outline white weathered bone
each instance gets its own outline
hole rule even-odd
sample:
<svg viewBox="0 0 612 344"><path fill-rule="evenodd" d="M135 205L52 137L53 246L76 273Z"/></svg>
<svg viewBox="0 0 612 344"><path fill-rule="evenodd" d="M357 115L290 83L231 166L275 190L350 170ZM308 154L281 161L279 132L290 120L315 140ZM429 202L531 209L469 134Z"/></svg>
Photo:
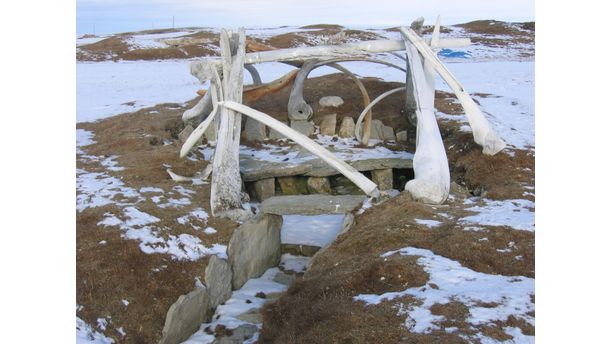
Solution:
<svg viewBox="0 0 612 344"><path fill-rule="evenodd" d="M290 120L300 120L305 121L310 119L313 114L313 108L305 102L303 95L304 82L311 70L315 68L317 60L312 59L304 62L296 76L289 96L288 105L288 116Z"/></svg>
<svg viewBox="0 0 612 344"><path fill-rule="evenodd" d="M218 104L224 107L239 112L256 120L275 130L284 136L292 140L313 154L317 156L336 170L345 176L368 195L375 198L379 198L380 193L375 183L370 180L354 168L342 160L338 159L335 155L322 147L306 136L296 131L279 121L266 114L234 101L223 101Z"/></svg>
<svg viewBox="0 0 612 344"><path fill-rule="evenodd" d="M416 149L413 161L415 179L411 180L405 185L405 189L410 193L413 198L424 203L439 204L444 202L448 197L450 186L450 176L447 158L442 140L435 116L434 109L435 88L433 84L434 79L428 79L423 68L423 61L419 53L413 45L407 44L407 55L410 65L416 101L417 126Z"/></svg>
<svg viewBox="0 0 612 344"><path fill-rule="evenodd" d="M348 43L337 45L328 45L282 49L248 53L245 56L245 64L252 64L270 62L297 61L304 61L310 59L326 60L343 57L348 58L353 58L357 56L367 56L372 54L399 51L405 51L405 44L403 40L373 40L367 41ZM221 69L221 61L217 58L205 58L191 63L190 68L190 73L202 82L213 79L212 69ZM438 46L441 48L453 48L471 45L470 39L441 39Z"/></svg>
<svg viewBox="0 0 612 344"><path fill-rule="evenodd" d="M483 147L483 153L489 155L494 155L506 147L505 143L496 133L492 128L477 105L459 82L439 59L429 46L413 31L404 27L400 27L400 31L406 38L418 51L423 57L451 88L456 95L463 107L473 132L474 141Z"/></svg>
<svg viewBox="0 0 612 344"><path fill-rule="evenodd" d="M242 194L241 189L242 183L239 171L239 146L241 123L241 115L226 107L222 107L219 116L217 144L213 161L213 167L211 185L211 209L213 216L221 216L225 213L230 213L236 210L240 210L242 205ZM239 31L238 39L233 42L236 46L236 53L233 57L229 39L230 34L225 30L221 30L220 41L221 53L223 65L223 77L221 81L224 100L242 102L244 61L245 51L245 31L242 27Z"/></svg>
<svg viewBox="0 0 612 344"><path fill-rule="evenodd" d="M182 116L182 121L185 123L192 120L197 122L201 122L205 116L206 116L211 112L212 108L212 101L211 97L210 92L206 92L206 93L198 102L194 107L185 111Z"/></svg>
<svg viewBox="0 0 612 344"><path fill-rule="evenodd" d="M245 65L244 67L250 74L253 80L253 84L256 85L261 85L262 83L261 77L260 76L255 66L251 65Z"/></svg>
<svg viewBox="0 0 612 344"><path fill-rule="evenodd" d="M190 182L195 183L193 182L203 181L207 180L209 176L212 171L212 164L209 163L202 172L200 172L196 173L193 177L190 177L179 175L175 173L170 169L166 169L166 171L174 182Z"/></svg>
<svg viewBox="0 0 612 344"><path fill-rule="evenodd" d="M388 91L383 93L376 98L366 106L359 116L356 123L355 128L355 135L357 139L362 142L361 135L361 131L360 127L363 120L366 115L371 109L371 108L383 99L392 94L407 89L403 86Z"/></svg>
<svg viewBox="0 0 612 344"><path fill-rule="evenodd" d="M211 93L212 105L213 109L205 120L200 123L192 132L186 140L181 148L179 156L183 158L187 155L199 140L214 120L218 110L217 102L218 98L217 91L216 92L217 87L215 84L211 84L210 90L207 94Z"/></svg>

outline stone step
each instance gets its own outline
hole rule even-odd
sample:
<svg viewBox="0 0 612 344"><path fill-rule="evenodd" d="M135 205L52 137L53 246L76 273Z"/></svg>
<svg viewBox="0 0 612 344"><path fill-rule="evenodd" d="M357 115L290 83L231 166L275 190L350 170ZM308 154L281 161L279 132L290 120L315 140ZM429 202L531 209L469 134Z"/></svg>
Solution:
<svg viewBox="0 0 612 344"><path fill-rule="evenodd" d="M333 214L343 214L351 212L360 207L367 197L360 195L343 195L339 196L323 195L297 195L295 196L277 196L266 199L261 205L260 210L264 213L280 215L310 215Z"/></svg>

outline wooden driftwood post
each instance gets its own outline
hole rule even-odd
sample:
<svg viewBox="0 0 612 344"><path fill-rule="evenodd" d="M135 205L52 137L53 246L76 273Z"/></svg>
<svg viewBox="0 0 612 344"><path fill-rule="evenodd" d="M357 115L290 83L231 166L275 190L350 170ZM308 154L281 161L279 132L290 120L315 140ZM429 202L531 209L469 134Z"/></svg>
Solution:
<svg viewBox="0 0 612 344"><path fill-rule="evenodd" d="M226 107L221 107L219 116L217 144L215 152L211 182L211 208L213 216L229 217L235 220L244 218L242 206L242 184L239 169L239 153L241 122L241 115ZM230 34L225 30L221 30L220 41L223 73L221 83L223 94L223 100L242 102L243 86L243 77L245 50L245 32L242 27L237 35L232 35L232 42L230 42ZM232 44L235 48L235 53L232 52Z"/></svg>

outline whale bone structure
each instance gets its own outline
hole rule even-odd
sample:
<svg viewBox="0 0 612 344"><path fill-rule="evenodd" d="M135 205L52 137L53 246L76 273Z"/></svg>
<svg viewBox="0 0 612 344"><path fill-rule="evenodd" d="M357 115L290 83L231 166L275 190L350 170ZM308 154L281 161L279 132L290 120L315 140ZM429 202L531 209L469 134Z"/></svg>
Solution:
<svg viewBox="0 0 612 344"><path fill-rule="evenodd" d="M221 58L208 58L193 62L190 67L191 74L204 83L209 81L209 89L195 106L183 113L183 121L194 121L198 125L182 146L180 156L185 157L211 124L216 131L217 139L215 153L206 175L211 174L211 209L214 216L244 219L242 183L239 168L239 155L241 116L245 115L273 129L318 157L352 182L370 197L377 199L382 195L376 185L361 173L309 138L266 114L242 104L242 99L256 99L293 83L288 105L289 118L296 117L300 120L309 120L313 110L303 99L303 83L314 68L327 65L342 71L355 81L363 96L365 109L359 116L355 132L357 139L367 144L370 134L371 108L386 96L399 91L406 91L406 108L415 111L407 114L417 127L416 148L413 164L416 178L406 183L405 188L415 200L433 204L443 203L449 195L450 176L448 162L435 116L434 102L435 88L434 72L439 74L457 96L466 113L476 143L482 146L484 154L493 155L505 148L505 143L499 138L478 107L463 87L438 58L434 50L443 48L470 45L469 39L440 39L440 23L439 16L431 38L428 42L420 36L423 19L419 18L409 27L399 27L403 40L377 40L284 49L277 49L247 40L243 28L236 33L223 29L220 34ZM367 92L358 78L337 62L357 60L385 64L406 72L406 85L384 93L371 102ZM262 84L259 74L253 65L268 62L282 62L300 68L270 83ZM372 55L382 53L395 54L406 61L406 69ZM255 85L244 87L243 82L244 68L252 75ZM182 179L173 174L172 179Z"/></svg>

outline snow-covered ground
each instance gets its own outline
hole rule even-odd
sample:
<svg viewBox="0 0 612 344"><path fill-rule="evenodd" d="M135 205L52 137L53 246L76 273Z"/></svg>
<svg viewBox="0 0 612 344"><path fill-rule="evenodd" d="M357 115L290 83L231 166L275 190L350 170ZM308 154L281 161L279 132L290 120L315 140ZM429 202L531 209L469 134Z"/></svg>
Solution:
<svg viewBox="0 0 612 344"><path fill-rule="evenodd" d="M119 179L105 172L92 172L82 169L77 169L76 174L76 211L81 212L88 208L94 208L112 204L120 208L118 213L107 212L98 224L99 226L120 228L123 232L123 238L139 241L139 247L145 253L150 254L157 253L168 254L178 260L197 260L205 256L211 255L226 256L226 245L214 244L210 247L204 246L200 239L190 234L164 235L169 229L163 226L157 226L160 219L139 209L139 205L149 199L160 208L174 207L181 208L191 204L191 196L196 192L184 186L175 186L172 191L165 193L162 189L150 187L144 187L138 190L126 185ZM83 130L77 130L77 159L86 162L100 162L107 170L114 171L121 170L120 166L112 159L84 154L81 148L94 143L93 134ZM207 234L215 233L216 229L205 225L209 215L200 207L178 218L177 223L190 226L196 230L202 230Z"/></svg>
<svg viewBox="0 0 612 344"><path fill-rule="evenodd" d="M530 313L536 309L530 298L535 294L535 280L522 276L505 276L485 274L466 268L457 262L435 254L428 250L410 247L385 253L381 257L388 257L395 254L419 256L417 263L422 266L429 275L429 282L423 287L409 288L403 291L385 293L381 295L371 294L358 295L353 299L370 304L377 304L384 300L392 300L402 296L410 295L422 301L420 305L406 307L401 304L399 314L406 316L405 325L412 333L429 333L433 330L440 329L438 323L444 320L443 316L431 314L430 307L436 304L445 304L453 301L465 304L469 309L469 316L465 321L473 326L485 325L498 320L503 321L512 316L524 320L530 324L535 326L535 319ZM523 335L519 328L505 327L504 332L513 338L513 343L534 343L535 337ZM479 332L476 338L465 338L493 342L497 342ZM457 330L448 328L444 330L452 332Z"/></svg>
<svg viewBox="0 0 612 344"><path fill-rule="evenodd" d="M163 61L126 61L114 62L110 61L98 62L77 63L77 122L89 122L126 112L130 112L161 103L182 103L196 97L196 91L202 86L189 72L189 60L165 60Z"/></svg>

